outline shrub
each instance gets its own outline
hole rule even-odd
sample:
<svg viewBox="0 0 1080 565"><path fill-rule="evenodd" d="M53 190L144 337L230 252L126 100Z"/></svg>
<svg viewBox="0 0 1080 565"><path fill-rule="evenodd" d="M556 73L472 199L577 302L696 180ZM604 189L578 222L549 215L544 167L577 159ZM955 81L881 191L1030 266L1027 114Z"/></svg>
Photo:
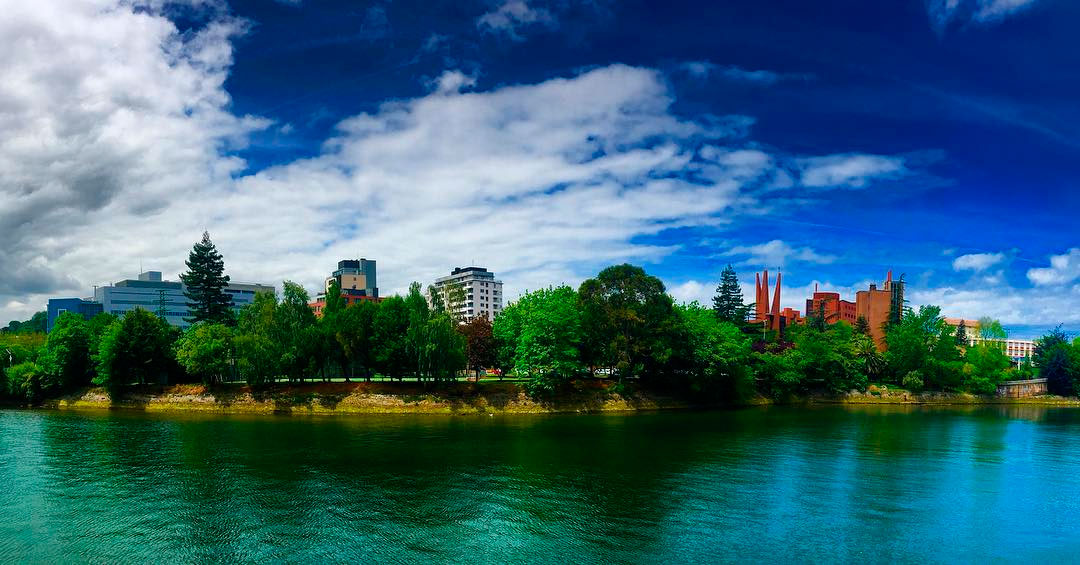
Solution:
<svg viewBox="0 0 1080 565"><path fill-rule="evenodd" d="M922 375L919 370L911 370L902 378L902 386L906 389L913 392L918 392L922 390L924 383Z"/></svg>

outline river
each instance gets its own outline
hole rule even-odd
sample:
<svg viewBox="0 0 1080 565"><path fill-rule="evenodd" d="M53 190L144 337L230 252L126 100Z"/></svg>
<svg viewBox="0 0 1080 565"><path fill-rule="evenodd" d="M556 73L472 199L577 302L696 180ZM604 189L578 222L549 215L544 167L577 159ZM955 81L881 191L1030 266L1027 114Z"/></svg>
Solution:
<svg viewBox="0 0 1080 565"><path fill-rule="evenodd" d="M323 418L193 416L106 412L0 411L0 562L490 562L571 563L775 561L966 562L1075 560L1080 552L1080 410L1027 407L948 409L875 406L747 409L737 411L507 417L436 417L390 416Z"/></svg>

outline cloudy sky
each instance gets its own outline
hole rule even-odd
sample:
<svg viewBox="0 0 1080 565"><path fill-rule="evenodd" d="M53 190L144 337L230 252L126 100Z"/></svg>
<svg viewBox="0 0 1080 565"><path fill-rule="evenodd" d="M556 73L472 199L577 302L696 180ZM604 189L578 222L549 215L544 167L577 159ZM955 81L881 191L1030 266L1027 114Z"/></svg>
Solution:
<svg viewBox="0 0 1080 565"><path fill-rule="evenodd" d="M1080 199L1074 166L1080 156L1076 30L1080 4L1063 0L981 0L645 2L630 0L325 1L3 0L0 34L0 319L26 318L52 296L87 296L94 286L134 276L142 265L176 279L191 244L209 229L234 280L275 283L294 279L314 291L339 258L376 258L383 295L402 290L413 280L429 282L458 265L481 264L499 273L511 297L525 289L581 280L612 263L632 261L661 277L679 300L708 300L723 266L732 262L750 288L756 268L783 269L787 305L799 307L814 284L849 294L892 271L906 274L912 304L938 303L949 316L994 316L1017 328L1026 324L1080 326Z"/></svg>

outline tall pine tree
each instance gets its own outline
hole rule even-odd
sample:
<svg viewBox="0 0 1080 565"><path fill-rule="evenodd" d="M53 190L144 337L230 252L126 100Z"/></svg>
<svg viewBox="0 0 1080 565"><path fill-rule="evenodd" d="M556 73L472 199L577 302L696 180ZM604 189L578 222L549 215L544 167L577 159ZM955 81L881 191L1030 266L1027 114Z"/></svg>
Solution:
<svg viewBox="0 0 1080 565"><path fill-rule="evenodd" d="M224 272L224 263L222 257L211 240L208 232L204 232L202 240L194 245L186 264L188 271L180 276L185 286L185 293L191 315L184 320L193 324L198 322L229 323L233 320L232 299L225 291L230 279Z"/></svg>
<svg viewBox="0 0 1080 565"><path fill-rule="evenodd" d="M739 285L737 275L732 265L728 264L721 274L721 280L716 290L716 294L713 299L713 311L719 319L735 323L740 323L746 321L751 305L743 303L743 295Z"/></svg>

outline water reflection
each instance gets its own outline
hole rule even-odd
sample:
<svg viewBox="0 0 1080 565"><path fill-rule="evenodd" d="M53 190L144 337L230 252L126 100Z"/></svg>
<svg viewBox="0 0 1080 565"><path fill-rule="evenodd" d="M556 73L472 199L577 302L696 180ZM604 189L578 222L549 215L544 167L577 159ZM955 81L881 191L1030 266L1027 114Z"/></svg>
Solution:
<svg viewBox="0 0 1080 565"><path fill-rule="evenodd" d="M718 561L790 558L802 560L1010 560L1020 556L1061 557L1077 547L1070 534L1080 523L1080 494L1071 476L1080 470L1077 453L1080 412L1027 406L964 407L958 410L919 407L865 406L749 409L729 412L499 418L389 417L314 419L279 417L166 417L125 413L0 412L0 484L12 486L0 495L0 559L7 561L415 561L422 560L563 562Z"/></svg>

